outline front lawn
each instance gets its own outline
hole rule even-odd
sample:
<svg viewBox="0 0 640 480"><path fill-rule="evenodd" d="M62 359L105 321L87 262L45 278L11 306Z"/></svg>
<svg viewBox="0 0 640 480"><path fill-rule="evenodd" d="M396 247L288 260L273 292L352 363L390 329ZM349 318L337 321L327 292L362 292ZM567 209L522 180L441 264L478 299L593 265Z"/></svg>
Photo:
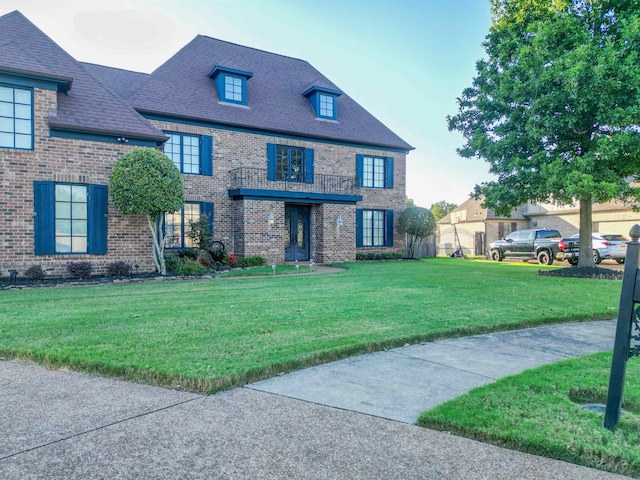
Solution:
<svg viewBox="0 0 640 480"><path fill-rule="evenodd" d="M272 275L264 277L171 282L0 291L0 356L30 359L44 364L107 374L127 379L204 392L211 392L303 367L356 354L421 341L574 320L615 318L621 282L537 276L538 265L481 262L468 260L432 259L418 262L354 263L341 273L318 275Z"/></svg>
<svg viewBox="0 0 640 480"><path fill-rule="evenodd" d="M586 405L605 404L611 363L611 351L569 360L527 371L518 375L501 379L495 383L481 387L422 414L417 424L427 427L447 431L514 449L580 464L590 467L640 478L640 358L632 358L628 362L621 420L615 433L603 428L604 414L581 408Z"/></svg>

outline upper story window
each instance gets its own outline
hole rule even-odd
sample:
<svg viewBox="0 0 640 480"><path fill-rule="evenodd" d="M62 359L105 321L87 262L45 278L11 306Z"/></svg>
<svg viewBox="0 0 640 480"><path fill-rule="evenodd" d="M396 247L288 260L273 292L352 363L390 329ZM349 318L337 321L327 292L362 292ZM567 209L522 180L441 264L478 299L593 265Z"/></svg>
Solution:
<svg viewBox="0 0 640 480"><path fill-rule="evenodd" d="M359 186L370 188L393 188L394 184L394 161L393 157L382 157L358 154L356 156L356 175Z"/></svg>
<svg viewBox="0 0 640 480"><path fill-rule="evenodd" d="M295 182L304 182L304 166L305 161L304 154L304 149L299 147L288 147L278 145L276 148L276 180L281 180Z"/></svg>
<svg viewBox="0 0 640 480"><path fill-rule="evenodd" d="M243 83L241 78L229 75L225 75L225 80L224 99L228 101L237 102L242 102L243 96Z"/></svg>
<svg viewBox="0 0 640 480"><path fill-rule="evenodd" d="M319 94L319 116L326 118L335 118L334 110L335 112L334 104L337 97L323 94Z"/></svg>
<svg viewBox="0 0 640 480"><path fill-rule="evenodd" d="M169 138L164 146L164 152L174 163L181 173L191 174L212 175L212 138L209 136L191 135L171 132L164 132Z"/></svg>
<svg viewBox="0 0 640 480"><path fill-rule="evenodd" d="M247 105L247 80L251 78L253 73L221 66L217 66L209 73L209 77L215 81L221 103L224 102L242 105Z"/></svg>
<svg viewBox="0 0 640 480"><path fill-rule="evenodd" d="M268 163L267 176L268 180L308 183L314 183L314 149L298 147L272 144L267 144L267 157Z"/></svg>
<svg viewBox="0 0 640 480"><path fill-rule="evenodd" d="M0 147L19 149L33 149L33 93L31 89L17 88L5 86L0 86Z"/></svg>
<svg viewBox="0 0 640 480"><path fill-rule="evenodd" d="M342 93L341 91L315 86L302 93L310 100L310 102L318 119L337 120L338 116L337 99Z"/></svg>

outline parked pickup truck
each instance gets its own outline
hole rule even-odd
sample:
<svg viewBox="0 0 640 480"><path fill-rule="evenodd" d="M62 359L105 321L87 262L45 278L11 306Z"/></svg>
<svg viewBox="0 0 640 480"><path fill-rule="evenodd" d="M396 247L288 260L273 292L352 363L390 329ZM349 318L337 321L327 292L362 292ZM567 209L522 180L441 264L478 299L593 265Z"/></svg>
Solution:
<svg viewBox="0 0 640 480"><path fill-rule="evenodd" d="M552 264L559 252L559 243L563 238L557 230L539 229L529 229L511 232L506 238L497 241L490 244L490 256L493 261L501 261L505 258L519 258L525 261L532 259L537 259L540 264L548 265Z"/></svg>
<svg viewBox="0 0 640 480"><path fill-rule="evenodd" d="M613 233L592 233L592 242L594 261L596 265L600 264L602 260L607 259L615 260L618 264L623 264L626 256L627 238L622 235ZM579 234L576 234L571 237L562 239L559 243L559 252L556 258L559 260L566 260L572 265L577 265L579 253Z"/></svg>

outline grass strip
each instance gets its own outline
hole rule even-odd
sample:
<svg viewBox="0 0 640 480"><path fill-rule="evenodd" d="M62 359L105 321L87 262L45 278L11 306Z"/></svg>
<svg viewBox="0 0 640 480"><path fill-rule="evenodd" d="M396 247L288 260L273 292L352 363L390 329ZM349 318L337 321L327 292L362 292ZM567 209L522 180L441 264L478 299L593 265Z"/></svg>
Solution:
<svg viewBox="0 0 640 480"><path fill-rule="evenodd" d="M417 425L445 431L525 452L566 461L640 479L640 383L636 381L640 376L640 358L633 358L628 361L622 419L615 433L603 428L604 414L581 408L586 405L605 404L611 364L611 352L606 352L573 359L541 367L499 380L495 383L474 389L466 394L421 414Z"/></svg>

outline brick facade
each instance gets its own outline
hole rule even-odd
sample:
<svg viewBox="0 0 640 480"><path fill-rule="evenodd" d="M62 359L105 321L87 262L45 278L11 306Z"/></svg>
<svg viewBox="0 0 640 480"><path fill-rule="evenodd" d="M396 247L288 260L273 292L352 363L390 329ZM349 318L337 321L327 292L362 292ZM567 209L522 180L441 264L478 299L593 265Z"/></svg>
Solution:
<svg viewBox="0 0 640 480"><path fill-rule="evenodd" d="M396 212L395 222L405 203L406 161L404 153L377 150L258 134L174 123L153 121L158 130L211 136L213 140L213 176L183 174L187 202L214 202L214 239L223 241L229 251L239 256L261 255L270 263L283 263L285 244L285 202L266 200L232 200L228 194L231 170L242 167L266 168L266 143L313 148L315 153L315 174L355 177L355 161L357 153L394 157L394 189L361 188L362 202L349 205L325 203L309 204L311 215L311 257L318 263L355 260L355 208L392 209ZM56 91L35 88L34 93L34 150L0 149L0 158L2 197L0 204L0 270L16 269L22 272L32 265L39 264L53 275L65 275L67 262L90 261L96 273L104 273L108 264L118 261L140 266L139 272L153 271L150 233L145 217L120 215L109 201L108 210L108 247L106 255L69 254L47 255L34 255L34 181L48 181L70 183L108 185L112 170L119 157L133 149L132 145L56 137L51 137L47 120L57 107ZM404 236L394 228L394 247L375 251L405 251ZM336 223L338 216L343 222L339 230ZM271 213L274 220L272 225L267 221Z"/></svg>

